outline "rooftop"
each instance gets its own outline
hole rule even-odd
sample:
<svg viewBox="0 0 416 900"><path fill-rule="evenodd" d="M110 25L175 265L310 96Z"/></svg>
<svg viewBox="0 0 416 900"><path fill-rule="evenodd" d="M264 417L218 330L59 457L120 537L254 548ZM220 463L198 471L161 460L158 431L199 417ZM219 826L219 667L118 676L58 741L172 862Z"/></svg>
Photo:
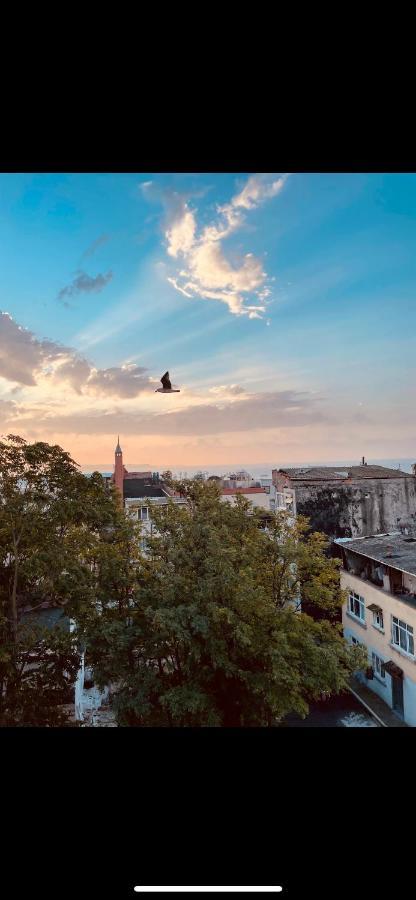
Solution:
<svg viewBox="0 0 416 900"><path fill-rule="evenodd" d="M267 493L265 487L234 487L230 488L222 488L222 495L244 494L263 493Z"/></svg>
<svg viewBox="0 0 416 900"><path fill-rule="evenodd" d="M409 574L416 575L416 538L399 532L383 534L352 539L348 538L337 539L333 542L349 550L374 560L385 565Z"/></svg>
<svg viewBox="0 0 416 900"><path fill-rule="evenodd" d="M392 469L387 467L376 465L365 464L356 466L338 466L299 468L286 468L277 470L288 475L292 480L301 481L306 481L333 480L341 482L347 479L357 480L378 478L383 479L406 478L413 478L414 476L399 469Z"/></svg>
<svg viewBox="0 0 416 900"><path fill-rule="evenodd" d="M124 469L123 475L124 479L135 479L139 478L144 479L152 478L152 472L147 470L145 471L135 471L131 472Z"/></svg>
<svg viewBox="0 0 416 900"><path fill-rule="evenodd" d="M144 479L136 478L129 478L124 480L123 487L124 499L131 498L147 498L164 497L169 496L168 491L160 485L151 484Z"/></svg>

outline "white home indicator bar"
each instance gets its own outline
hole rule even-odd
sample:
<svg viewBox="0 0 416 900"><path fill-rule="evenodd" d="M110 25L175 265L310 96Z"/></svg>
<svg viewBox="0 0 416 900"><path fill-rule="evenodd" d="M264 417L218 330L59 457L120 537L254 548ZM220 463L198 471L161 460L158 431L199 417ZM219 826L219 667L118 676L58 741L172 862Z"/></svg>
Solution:
<svg viewBox="0 0 416 900"><path fill-rule="evenodd" d="M199 892L208 893L269 893L280 892L283 890L282 886L273 886L135 886L134 889L137 892L150 893L195 893Z"/></svg>

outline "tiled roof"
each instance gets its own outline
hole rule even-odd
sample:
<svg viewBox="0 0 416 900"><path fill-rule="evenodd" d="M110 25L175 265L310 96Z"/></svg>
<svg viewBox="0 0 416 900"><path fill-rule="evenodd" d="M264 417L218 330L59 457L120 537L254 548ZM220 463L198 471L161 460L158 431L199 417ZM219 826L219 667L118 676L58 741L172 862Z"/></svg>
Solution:
<svg viewBox="0 0 416 900"><path fill-rule="evenodd" d="M279 469L278 472L289 476L292 480L301 481L310 481L333 480L340 481L348 479L356 480L380 478L386 479L401 478L413 478L414 476L399 469L393 469L382 466L368 464L359 466L341 466Z"/></svg>

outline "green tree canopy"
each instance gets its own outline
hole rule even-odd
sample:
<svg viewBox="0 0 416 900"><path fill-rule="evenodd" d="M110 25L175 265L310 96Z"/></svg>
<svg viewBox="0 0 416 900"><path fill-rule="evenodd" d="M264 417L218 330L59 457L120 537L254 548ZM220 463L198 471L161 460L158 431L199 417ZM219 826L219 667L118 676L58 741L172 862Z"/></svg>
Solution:
<svg viewBox="0 0 416 900"><path fill-rule="evenodd" d="M136 726L271 726L291 711L306 715L309 702L325 692L337 692L346 687L350 674L360 664L359 653L344 642L340 628L327 621L317 622L301 612L300 601L302 595L330 610L342 603L337 561L325 557L325 536L314 534L308 536L306 520L291 521L285 512L265 515L254 511L244 498L238 497L235 505L222 501L216 483L193 480L175 484L176 489L189 501L186 510L170 501L166 507L151 511L157 530L148 541L149 553L137 562L137 583L124 604L105 609L89 626L90 654L99 683L116 683L116 707L120 725Z"/></svg>
<svg viewBox="0 0 416 900"><path fill-rule="evenodd" d="M42 442L28 443L19 437L10 435L0 446L0 724L59 724L63 715L61 707L75 678L79 661L80 637L60 629L41 630L33 621L28 627L27 614L46 607L65 609L66 616L85 622L95 615L100 604L118 600L129 592L128 573L134 576L134 528L128 521L98 472L86 478L68 454L59 447Z"/></svg>

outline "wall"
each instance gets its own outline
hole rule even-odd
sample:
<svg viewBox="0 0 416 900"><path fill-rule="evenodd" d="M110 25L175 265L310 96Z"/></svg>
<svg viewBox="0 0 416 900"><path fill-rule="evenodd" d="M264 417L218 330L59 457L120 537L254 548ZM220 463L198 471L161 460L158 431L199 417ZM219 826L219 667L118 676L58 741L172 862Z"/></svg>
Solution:
<svg viewBox="0 0 416 900"><path fill-rule="evenodd" d="M345 482L322 483L291 482L289 478L280 475L274 470L274 478L276 486L279 491L286 485L295 488L297 513L309 517L312 530L322 531L332 537L355 537L397 530L399 521L403 520L416 523L416 479L408 476L403 478L367 479Z"/></svg>
<svg viewBox="0 0 416 900"><path fill-rule="evenodd" d="M383 610L384 624L384 634L374 626L372 612L366 608L365 628L347 614L347 604L343 606L342 619L345 639L350 639L352 635L359 641L367 646L369 654L369 666L371 662L371 655L373 651L385 662L392 660L403 670L404 718L408 725L416 728L416 656L415 661L390 644L391 638L391 615L397 616L413 627L416 639L416 608L404 602L345 570L341 570L341 588L351 589L364 598L366 607L370 604L377 604ZM391 677L386 673L386 687L375 679L371 680L364 679L367 687L375 692L392 708Z"/></svg>
<svg viewBox="0 0 416 900"><path fill-rule="evenodd" d="M416 593L416 576L405 573L403 573L403 586L412 593Z"/></svg>
<svg viewBox="0 0 416 900"><path fill-rule="evenodd" d="M75 706L75 721L82 721L83 719L84 707L83 702L84 680L84 652L81 657L81 661L80 666L75 684L74 700Z"/></svg>
<svg viewBox="0 0 416 900"><path fill-rule="evenodd" d="M270 510L270 500L273 499L273 495L265 493L249 493L245 494L240 491L237 495L233 494L229 495L221 495L221 500L231 502L235 504L237 496L242 496L250 502L253 506L255 508Z"/></svg>

